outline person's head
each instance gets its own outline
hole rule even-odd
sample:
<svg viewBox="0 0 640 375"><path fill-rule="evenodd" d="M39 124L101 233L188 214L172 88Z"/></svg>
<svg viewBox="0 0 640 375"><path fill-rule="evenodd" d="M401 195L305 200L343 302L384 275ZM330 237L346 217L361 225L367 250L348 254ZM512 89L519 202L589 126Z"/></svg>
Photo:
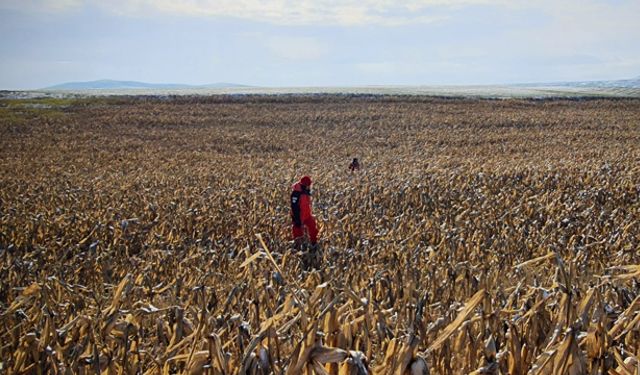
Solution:
<svg viewBox="0 0 640 375"><path fill-rule="evenodd" d="M300 184L308 189L310 189L312 182L311 178L308 176L303 176L300 181Z"/></svg>
<svg viewBox="0 0 640 375"><path fill-rule="evenodd" d="M353 163L358 163L358 158L353 158Z"/></svg>

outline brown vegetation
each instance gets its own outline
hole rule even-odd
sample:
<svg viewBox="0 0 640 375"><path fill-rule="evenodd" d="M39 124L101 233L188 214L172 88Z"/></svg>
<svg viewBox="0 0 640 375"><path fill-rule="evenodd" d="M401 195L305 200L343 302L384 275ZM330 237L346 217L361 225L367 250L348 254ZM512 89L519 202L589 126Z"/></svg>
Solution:
<svg viewBox="0 0 640 375"><path fill-rule="evenodd" d="M6 373L104 373L317 374L635 374L640 366L640 100L537 101L440 99L419 97L315 96L251 97L194 98L111 98L62 101L34 107L20 101L0 102L0 365ZM314 176L314 211L322 227L323 267L305 272L289 241L288 186L303 173ZM362 171L351 174L346 170L352 157L360 158Z"/></svg>

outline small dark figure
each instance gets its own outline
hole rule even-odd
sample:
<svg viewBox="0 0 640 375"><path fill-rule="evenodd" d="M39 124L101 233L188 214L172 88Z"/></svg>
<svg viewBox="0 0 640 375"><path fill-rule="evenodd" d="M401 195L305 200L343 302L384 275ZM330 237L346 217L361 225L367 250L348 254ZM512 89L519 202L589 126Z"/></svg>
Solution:
<svg viewBox="0 0 640 375"><path fill-rule="evenodd" d="M352 173L360 170L360 166L359 163L358 158L353 158L353 159L350 165L349 164L349 169Z"/></svg>

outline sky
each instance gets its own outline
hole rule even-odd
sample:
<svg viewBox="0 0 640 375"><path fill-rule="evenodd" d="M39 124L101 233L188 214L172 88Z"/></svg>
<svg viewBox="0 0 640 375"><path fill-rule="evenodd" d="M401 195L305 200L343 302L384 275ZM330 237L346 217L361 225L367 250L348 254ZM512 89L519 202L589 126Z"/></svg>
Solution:
<svg viewBox="0 0 640 375"><path fill-rule="evenodd" d="M164 83L207 84L223 82L269 87L399 85L471 85L619 79L640 77L640 0L278 0L0 0L0 89L37 89L65 82L109 79Z"/></svg>

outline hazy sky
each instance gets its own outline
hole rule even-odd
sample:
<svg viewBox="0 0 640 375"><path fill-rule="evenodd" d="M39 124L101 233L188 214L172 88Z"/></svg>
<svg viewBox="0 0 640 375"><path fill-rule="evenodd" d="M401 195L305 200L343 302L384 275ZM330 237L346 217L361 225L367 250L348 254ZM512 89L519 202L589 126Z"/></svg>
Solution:
<svg viewBox="0 0 640 375"><path fill-rule="evenodd" d="M640 0L407 0L23 0L0 0L0 89L35 89L63 82L103 79L134 80L158 83L182 83L197 84L228 82L262 86L333 86L380 85L478 84L631 78L640 76Z"/></svg>

